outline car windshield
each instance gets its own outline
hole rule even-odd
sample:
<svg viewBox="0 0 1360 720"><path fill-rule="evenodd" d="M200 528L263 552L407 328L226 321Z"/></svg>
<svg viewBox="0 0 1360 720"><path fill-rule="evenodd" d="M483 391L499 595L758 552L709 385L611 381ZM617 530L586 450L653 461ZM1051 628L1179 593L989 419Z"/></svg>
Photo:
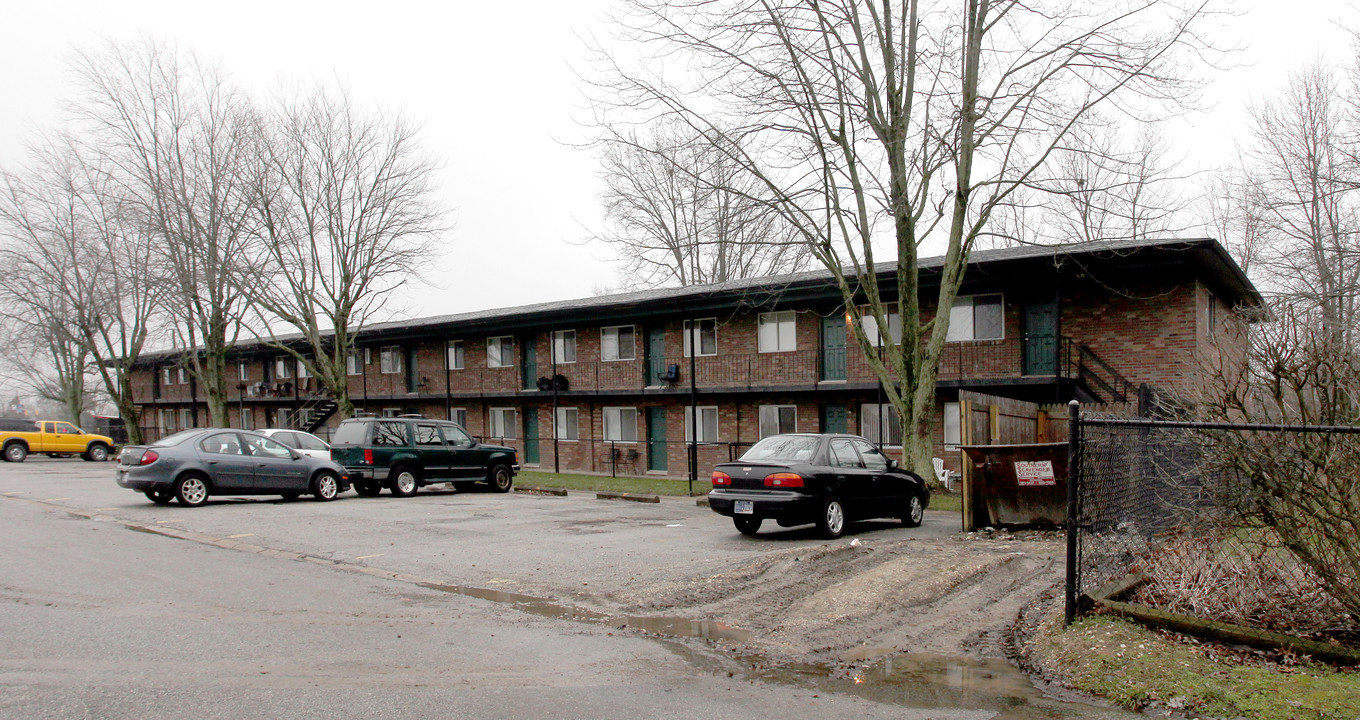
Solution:
<svg viewBox="0 0 1360 720"><path fill-rule="evenodd" d="M358 422L342 422L336 430L332 440L333 445L359 445L366 444L368 440L368 431L371 423L362 421Z"/></svg>
<svg viewBox="0 0 1360 720"><path fill-rule="evenodd" d="M799 461L804 462L810 460L815 452L819 442L818 437L791 435L767 437L757 443L739 459L744 462L757 461L780 461L784 462Z"/></svg>
<svg viewBox="0 0 1360 720"><path fill-rule="evenodd" d="M150 447L164 447L177 445L192 437L195 437L203 432L199 429L191 429L178 432L164 437L152 443Z"/></svg>

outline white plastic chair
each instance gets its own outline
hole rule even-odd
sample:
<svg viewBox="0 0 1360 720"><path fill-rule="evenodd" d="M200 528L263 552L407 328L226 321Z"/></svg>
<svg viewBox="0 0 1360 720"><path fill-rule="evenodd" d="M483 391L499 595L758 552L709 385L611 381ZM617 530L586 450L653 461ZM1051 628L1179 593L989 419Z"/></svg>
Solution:
<svg viewBox="0 0 1360 720"><path fill-rule="evenodd" d="M934 470L937 480L941 486L952 491L952 489L949 485L949 475L945 468L945 461L941 458L935 456L932 460Z"/></svg>

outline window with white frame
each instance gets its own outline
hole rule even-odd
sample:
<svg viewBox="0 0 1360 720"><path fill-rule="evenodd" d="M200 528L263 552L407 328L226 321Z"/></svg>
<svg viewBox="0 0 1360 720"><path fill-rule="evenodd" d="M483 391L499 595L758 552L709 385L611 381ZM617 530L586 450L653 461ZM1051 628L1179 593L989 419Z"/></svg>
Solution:
<svg viewBox="0 0 1360 720"><path fill-rule="evenodd" d="M274 362L274 380L284 380L292 377L292 359L287 356L277 356Z"/></svg>
<svg viewBox="0 0 1360 720"><path fill-rule="evenodd" d="M403 368L403 354L400 346L383 346L380 350L380 372L383 374L399 374Z"/></svg>
<svg viewBox="0 0 1360 720"><path fill-rule="evenodd" d="M718 443L718 408L714 406L701 406L697 408L698 422L698 430L696 436L694 419L696 408L686 406L685 411L685 438L687 442L692 441L702 443Z"/></svg>
<svg viewBox="0 0 1360 720"><path fill-rule="evenodd" d="M162 408L159 413L159 427L163 435L174 432L176 428L175 419L176 421L176 414L174 410Z"/></svg>
<svg viewBox="0 0 1360 720"><path fill-rule="evenodd" d="M552 357L554 362L559 364L576 363L576 330L553 331L552 340Z"/></svg>
<svg viewBox="0 0 1360 720"><path fill-rule="evenodd" d="M297 361L297 376L299 379L311 377L311 373L307 370L306 361L312 360L312 356L306 355L302 357L304 358Z"/></svg>
<svg viewBox="0 0 1360 720"><path fill-rule="evenodd" d="M489 437L512 439L516 437L516 418L517 412L515 408L490 408L489 413Z"/></svg>
<svg viewBox="0 0 1360 720"><path fill-rule="evenodd" d="M238 368L238 380L245 381L249 379L249 372L248 363L243 360L237 362Z"/></svg>
<svg viewBox="0 0 1360 720"><path fill-rule="evenodd" d="M683 321L683 355L688 358L691 354L691 345L697 333L698 351L695 356L713 356L717 354L716 346L716 317L694 321L687 320ZM691 327L696 322L697 326Z"/></svg>
<svg viewBox="0 0 1360 720"><path fill-rule="evenodd" d="M512 367L514 363L513 336L499 336L487 338L487 366L493 368Z"/></svg>
<svg viewBox="0 0 1360 720"><path fill-rule="evenodd" d="M194 427L193 416L193 411L188 408L183 408L179 410L179 427L182 429L188 429Z"/></svg>
<svg viewBox="0 0 1360 720"><path fill-rule="evenodd" d="M901 444L902 440L901 424L897 412L890 404L865 404L861 406L860 425L860 435L879 445L887 445L896 446Z"/></svg>
<svg viewBox="0 0 1360 720"><path fill-rule="evenodd" d="M171 366L165 366L161 368L161 385L170 385L172 382L172 374L173 370Z"/></svg>
<svg viewBox="0 0 1360 720"><path fill-rule="evenodd" d="M447 356L446 360L448 369L453 370L464 370L465 364L464 345L462 340L452 340L447 342L446 354Z"/></svg>
<svg viewBox="0 0 1360 720"><path fill-rule="evenodd" d="M603 411L603 429L604 439L608 441L625 442L637 442L638 413L636 407L605 407Z"/></svg>
<svg viewBox="0 0 1360 720"><path fill-rule="evenodd" d="M636 358L635 326L616 326L601 328L601 360L606 361L632 360Z"/></svg>
<svg viewBox="0 0 1360 720"><path fill-rule="evenodd" d="M277 427L286 428L291 427L296 416L294 411L290 408L278 408L276 412L275 422Z"/></svg>
<svg viewBox="0 0 1360 720"><path fill-rule="evenodd" d="M943 407L943 441L946 450L956 450L962 441L961 422L961 405L957 402L944 402Z"/></svg>
<svg viewBox="0 0 1360 720"><path fill-rule="evenodd" d="M358 349L351 348L347 354L346 363L347 375L361 375L363 372L363 365Z"/></svg>
<svg viewBox="0 0 1360 720"><path fill-rule="evenodd" d="M758 317L758 352L762 353L785 352L794 351L796 347L796 313L791 311L761 313Z"/></svg>
<svg viewBox="0 0 1360 720"><path fill-rule="evenodd" d="M579 413L577 407L560 407L556 409L555 430L555 438L562 440L579 440Z"/></svg>
<svg viewBox="0 0 1360 720"><path fill-rule="evenodd" d="M1212 337L1215 335L1219 320L1218 316L1217 299L1213 293L1206 291L1206 311L1205 336Z"/></svg>
<svg viewBox="0 0 1360 720"><path fill-rule="evenodd" d="M961 296L955 299L950 312L950 324L946 339L950 342L996 339L1002 339L1004 335L1004 309L1003 296L999 294Z"/></svg>
<svg viewBox="0 0 1360 720"><path fill-rule="evenodd" d="M448 419L458 424L466 429L467 425L467 410L464 408L450 408L448 415L449 415Z"/></svg>
<svg viewBox="0 0 1360 720"><path fill-rule="evenodd" d="M254 429L253 410L244 408L238 408L238 427L241 429L250 430Z"/></svg>
<svg viewBox="0 0 1360 720"><path fill-rule="evenodd" d="M382 417L387 418L398 418L403 412L401 408L393 407L382 408Z"/></svg>
<svg viewBox="0 0 1360 720"><path fill-rule="evenodd" d="M181 385L189 383L189 375L188 368L181 365L178 369L178 380Z"/></svg>
<svg viewBox="0 0 1360 720"><path fill-rule="evenodd" d="M880 334L878 323L876 318L866 312L862 319L862 326L870 345L878 346L883 343L901 344L902 331L900 314L896 313L887 313L888 334L886 338Z"/></svg>
<svg viewBox="0 0 1360 720"><path fill-rule="evenodd" d="M761 405L759 409L759 426L761 438L784 433L797 432L796 411L796 406L790 405Z"/></svg>

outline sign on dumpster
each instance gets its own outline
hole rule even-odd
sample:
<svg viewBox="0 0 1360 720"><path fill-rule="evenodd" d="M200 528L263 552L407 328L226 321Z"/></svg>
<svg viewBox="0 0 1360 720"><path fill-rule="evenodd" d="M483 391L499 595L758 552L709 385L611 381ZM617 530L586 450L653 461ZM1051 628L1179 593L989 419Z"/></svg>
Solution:
<svg viewBox="0 0 1360 720"><path fill-rule="evenodd" d="M1047 486L1056 484L1052 460L1042 461L1014 461L1014 468L1017 484L1022 487L1033 486Z"/></svg>

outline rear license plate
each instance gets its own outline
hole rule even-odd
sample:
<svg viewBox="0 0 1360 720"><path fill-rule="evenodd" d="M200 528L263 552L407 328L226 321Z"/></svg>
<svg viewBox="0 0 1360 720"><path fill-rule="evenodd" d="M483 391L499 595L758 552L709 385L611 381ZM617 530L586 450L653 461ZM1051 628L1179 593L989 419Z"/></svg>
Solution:
<svg viewBox="0 0 1360 720"><path fill-rule="evenodd" d="M746 501L738 500L734 502L734 514L753 514L753 501Z"/></svg>

